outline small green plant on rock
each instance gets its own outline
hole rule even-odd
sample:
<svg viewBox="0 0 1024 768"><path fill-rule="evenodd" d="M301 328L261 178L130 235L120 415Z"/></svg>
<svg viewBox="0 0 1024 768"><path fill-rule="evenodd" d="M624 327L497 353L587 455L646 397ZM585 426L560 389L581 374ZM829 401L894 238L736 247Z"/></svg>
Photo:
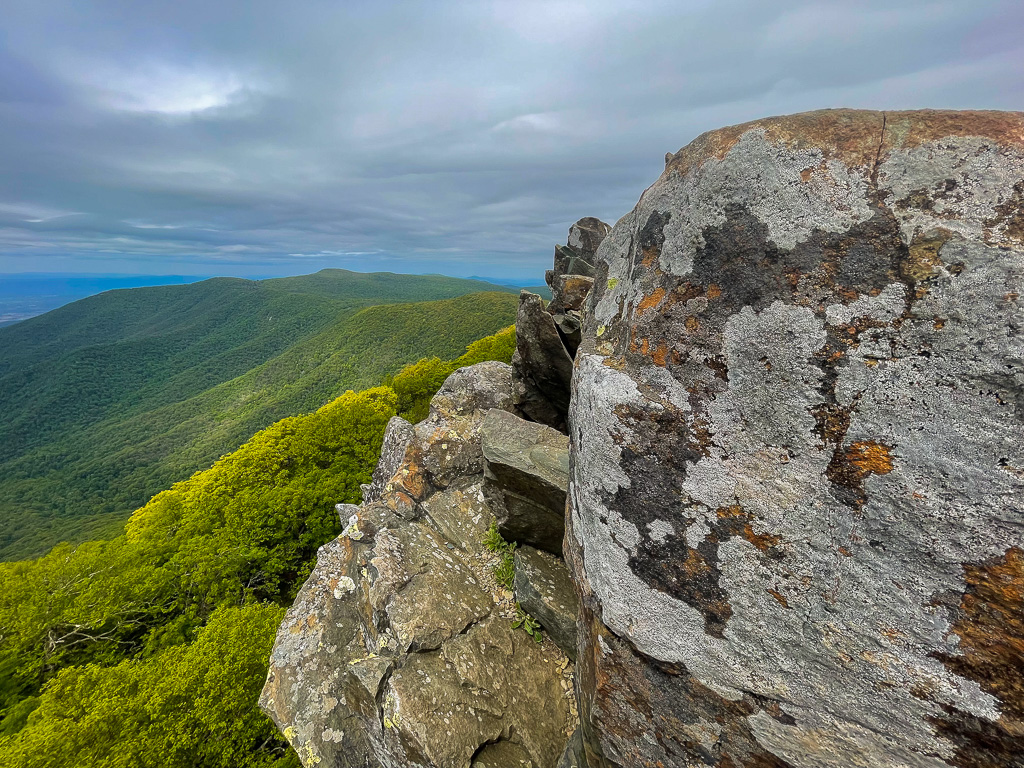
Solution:
<svg viewBox="0 0 1024 768"><path fill-rule="evenodd" d="M499 560L493 569L495 580L503 587L509 590L513 590L514 578L514 551L517 543L506 541L497 530L496 523L492 523L483 540L484 546L490 551L499 555Z"/></svg>
<svg viewBox="0 0 1024 768"><path fill-rule="evenodd" d="M512 624L513 629L517 628L521 628L533 639L538 643L542 642L542 636L541 627L538 621L524 610L522 608L518 601L515 605L516 617Z"/></svg>

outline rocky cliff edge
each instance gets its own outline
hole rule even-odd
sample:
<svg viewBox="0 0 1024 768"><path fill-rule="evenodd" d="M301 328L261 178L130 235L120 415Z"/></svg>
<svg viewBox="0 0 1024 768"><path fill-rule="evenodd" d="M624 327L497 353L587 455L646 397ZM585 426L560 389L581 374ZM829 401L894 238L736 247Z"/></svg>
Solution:
<svg viewBox="0 0 1024 768"><path fill-rule="evenodd" d="M347 532L327 547L280 631L263 702L308 765L685 766L978 768L1021 766L1024 749L1024 113L874 112L835 110L768 119L707 133L667 159L664 173L614 227L584 218L555 253L550 306L524 294L514 364L455 373L409 441L383 458L376 500L348 510ZM560 581L563 555L576 596L546 598L561 645L575 641L575 665L549 638L539 645L510 624L513 596L492 581L488 552L478 545L492 517L499 529L548 551L517 558L516 591L532 599ZM521 442L493 447L491 470L480 429L492 408L533 427L490 430ZM567 528L558 548L558 438L567 432Z"/></svg>

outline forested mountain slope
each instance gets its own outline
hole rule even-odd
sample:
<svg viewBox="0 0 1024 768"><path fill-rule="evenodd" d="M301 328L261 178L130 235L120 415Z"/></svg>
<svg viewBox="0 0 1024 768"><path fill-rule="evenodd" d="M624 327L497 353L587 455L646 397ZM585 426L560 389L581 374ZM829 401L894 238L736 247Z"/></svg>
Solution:
<svg viewBox="0 0 1024 768"><path fill-rule="evenodd" d="M328 270L313 275L256 282L224 278L190 285L113 291L86 299L0 331L0 559L38 555L58 541L108 536L131 511L160 489L206 465L257 430L286 415L313 410L346 389L367 386L424 354L451 357L475 338L511 323L516 301L511 293L468 294L489 284L436 276L365 274ZM437 304L390 304L440 298Z"/></svg>
<svg viewBox="0 0 1024 768"><path fill-rule="evenodd" d="M0 765L27 768L65 768L88 765L122 768L219 766L281 768L298 766L298 759L255 703L267 673L268 654L283 611L309 572L318 548L341 531L334 503L356 502L377 461L385 425L396 412L414 419L449 372L458 367L490 359L510 360L514 346L514 331L510 328L474 344L457 360L426 359L387 379L386 386L346 393L311 414L283 419L252 437L238 450L156 496L133 514L123 534L111 540L59 546L38 560L0 564Z"/></svg>

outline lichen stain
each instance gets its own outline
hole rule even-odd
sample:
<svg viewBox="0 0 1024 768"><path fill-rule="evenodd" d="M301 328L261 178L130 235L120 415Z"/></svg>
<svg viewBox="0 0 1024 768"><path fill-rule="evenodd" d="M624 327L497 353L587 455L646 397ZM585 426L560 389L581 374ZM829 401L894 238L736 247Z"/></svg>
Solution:
<svg viewBox="0 0 1024 768"><path fill-rule="evenodd" d="M850 462L859 469L864 477L870 474L886 475L892 471L893 465L890 448L882 444L869 441L859 441L851 444L847 450L847 456Z"/></svg>
<svg viewBox="0 0 1024 768"><path fill-rule="evenodd" d="M863 481L870 475L884 475L890 473L894 467L890 446L872 441L857 441L844 448L840 444L834 452L825 474L838 492L838 499L859 509L863 506L867 499Z"/></svg>
<svg viewBox="0 0 1024 768"><path fill-rule="evenodd" d="M667 291L662 287L657 287L652 293L641 300L637 308L637 314L641 314L657 307L665 297Z"/></svg>
<svg viewBox="0 0 1024 768"><path fill-rule="evenodd" d="M984 691L997 699L1000 716L993 722L962 711L950 705L940 705L946 715L930 718L937 732L955 745L956 751L951 763L959 768L1020 768L1024 762L1024 619L1024 550L1014 546L1001 557L984 563L963 565L966 588L960 601L957 619L951 629L959 637L958 654L935 654L949 670L964 678L977 682Z"/></svg>

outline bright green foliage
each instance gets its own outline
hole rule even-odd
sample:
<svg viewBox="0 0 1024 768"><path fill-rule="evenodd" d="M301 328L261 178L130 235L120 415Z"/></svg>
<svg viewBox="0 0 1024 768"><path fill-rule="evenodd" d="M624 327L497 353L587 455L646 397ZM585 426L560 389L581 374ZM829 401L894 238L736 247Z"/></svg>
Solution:
<svg viewBox="0 0 1024 768"><path fill-rule="evenodd" d="M483 541L484 546L490 551L499 555L499 559L493 570L496 581L502 586L509 590L513 590L514 580L514 554L517 544L505 540L498 531L496 523L492 523Z"/></svg>
<svg viewBox="0 0 1024 768"><path fill-rule="evenodd" d="M386 422L395 414L399 398L393 389L383 386L356 393L349 391L312 414L284 419L258 433L236 451L153 498L130 518L123 534L112 540L60 545L38 560L0 563L0 766L69 768L81 766L188 766L226 768L298 768L297 758L255 705L266 676L268 655L282 612L310 571L317 548L339 532L335 503L359 501L359 484L368 481L378 457ZM460 360L507 353L510 330L472 345ZM453 370L455 360L440 364Z"/></svg>
<svg viewBox="0 0 1024 768"><path fill-rule="evenodd" d="M517 601L515 607L516 616L512 623L512 629L522 628L532 639L539 643L542 642L543 637L540 624L536 619L525 611Z"/></svg>
<svg viewBox="0 0 1024 768"><path fill-rule="evenodd" d="M254 604L217 609L193 643L169 648L150 658L124 661L113 667L94 665L65 668L46 689L26 728L0 744L3 765L9 768L62 768L69 765L120 768L190 768L194 766L281 768L297 768L298 760L281 741L271 721L260 713L256 705L260 687L237 682L263 680L275 632L285 611L272 604Z"/></svg>
<svg viewBox="0 0 1024 768"><path fill-rule="evenodd" d="M393 377L385 380L385 384L393 388L398 398L398 413L414 424L426 417L430 400L450 374L461 367L492 360L509 363L515 350L515 331L513 325L497 333L472 343L465 354L453 361L443 361L436 357L422 360L406 367Z"/></svg>
<svg viewBox="0 0 1024 768"><path fill-rule="evenodd" d="M474 293L489 284L436 276L366 275L330 270L304 277L257 282L223 278L190 285L111 291L0 330L0 412L9 416L0 420L0 560L39 555L58 541L115 537L129 514L159 490L209 464L259 430L291 414L312 411L348 390L371 386L409 362L425 356L455 357L474 339L507 325L515 315L516 297L510 293ZM368 306L382 302L410 302L425 299L444 300Z"/></svg>

